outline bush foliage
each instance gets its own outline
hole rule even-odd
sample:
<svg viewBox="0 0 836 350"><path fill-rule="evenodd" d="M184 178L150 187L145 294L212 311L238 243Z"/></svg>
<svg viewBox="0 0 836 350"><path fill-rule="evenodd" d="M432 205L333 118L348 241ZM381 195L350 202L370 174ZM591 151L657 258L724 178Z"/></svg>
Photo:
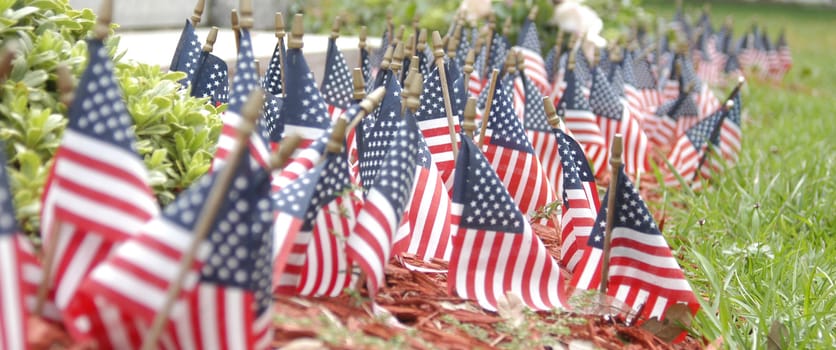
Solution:
<svg viewBox="0 0 836 350"><path fill-rule="evenodd" d="M11 183L18 219L24 231L34 237L39 228L40 199L53 156L60 143L62 133L67 124L66 107L58 101L59 97L56 88L56 68L61 64L67 65L78 79L87 62L86 39L95 22L95 16L89 9L79 10L72 9L66 0L0 0L0 38L3 46L17 53L12 69L0 92L0 138L5 142ZM207 170L220 129L219 111L202 100L190 97L176 82L183 77L183 73L163 72L159 67L130 62L120 62L119 55L115 55L117 78L121 86L128 109L135 120L139 151L149 170L152 185L161 204L170 202L175 195ZM119 37L109 37L107 45L113 55L116 51Z"/></svg>

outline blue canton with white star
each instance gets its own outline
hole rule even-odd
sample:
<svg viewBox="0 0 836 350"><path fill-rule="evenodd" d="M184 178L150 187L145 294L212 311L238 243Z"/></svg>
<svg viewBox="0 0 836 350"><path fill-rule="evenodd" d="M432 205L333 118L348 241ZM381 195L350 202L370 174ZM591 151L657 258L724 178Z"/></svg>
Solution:
<svg viewBox="0 0 836 350"><path fill-rule="evenodd" d="M421 135L414 118L405 118L397 121L391 145L383 156L380 169L377 173L371 188L380 192L389 202L397 216L400 217L409 201L413 184L416 166L416 161L419 149Z"/></svg>
<svg viewBox="0 0 836 350"><path fill-rule="evenodd" d="M321 90L323 98L328 104L344 109L348 108L351 104L353 95L353 84L350 72L344 56L337 46L335 39L329 39L328 47L326 57L325 71Z"/></svg>
<svg viewBox="0 0 836 350"><path fill-rule="evenodd" d="M575 70L567 69L564 76L566 87L557 107L557 111L559 115L564 116L567 110L571 110L590 111L591 109L587 100L581 88L581 82L577 77Z"/></svg>
<svg viewBox="0 0 836 350"><path fill-rule="evenodd" d="M590 93L589 104L594 114L606 118L616 120L622 120L623 112L624 107L608 82L602 70L596 67L593 72L594 78Z"/></svg>
<svg viewBox="0 0 836 350"><path fill-rule="evenodd" d="M491 130L490 142L491 144L529 153L535 153L533 149L522 125L513 108L512 99L505 86L497 86L493 101L488 118L487 128Z"/></svg>
<svg viewBox="0 0 836 350"><path fill-rule="evenodd" d="M473 142L468 137L462 137L462 145L456 165L453 198L453 202L462 204L462 214L460 222L460 228L497 231L520 234L524 232L524 217L502 182L485 157Z"/></svg>
<svg viewBox="0 0 836 350"><path fill-rule="evenodd" d="M551 127L548 122L543 103L537 103L543 101L543 97L538 88L528 77L521 75L524 85L526 103L524 107L524 123L525 129L543 132L547 132L551 130Z"/></svg>
<svg viewBox="0 0 836 350"><path fill-rule="evenodd" d="M281 71L281 59L286 57L285 52L284 41L283 39L279 39L269 62L262 84L264 89L274 95L281 95L283 91Z"/></svg>
<svg viewBox="0 0 836 350"><path fill-rule="evenodd" d="M185 86L191 82L198 68L198 62L201 52L201 45L190 20L187 19L186 21L170 65L170 70L175 71L185 72L188 76L179 82Z"/></svg>
<svg viewBox="0 0 836 350"><path fill-rule="evenodd" d="M285 101L281 110L281 115L287 125L292 125L325 129L329 127L331 122L326 104L321 96L301 49L295 48L288 50L286 54L287 61L286 63L285 82L289 88L285 92Z"/></svg>
<svg viewBox="0 0 836 350"><path fill-rule="evenodd" d="M655 221L634 185L627 177L622 166L619 172L617 188L615 194L615 211L613 229L617 227L624 227L641 233L653 235L662 235L656 225ZM609 192L607 192L603 198L601 207L598 213L595 223L589 237L588 245L599 249L603 249L606 228L607 207Z"/></svg>
<svg viewBox="0 0 836 350"><path fill-rule="evenodd" d="M68 127L72 130L101 141L106 142L132 153L136 153L134 129L134 122L123 101L121 90L114 77L114 66L101 40L91 39L87 41L90 56L88 65L83 74L75 91L76 95L68 113L69 122Z"/></svg>
<svg viewBox="0 0 836 350"><path fill-rule="evenodd" d="M201 65L195 77L195 83L192 87L191 95L195 97L209 97L212 104L216 106L228 102L229 98L229 86L228 67L225 61L210 53L206 52L201 52Z"/></svg>

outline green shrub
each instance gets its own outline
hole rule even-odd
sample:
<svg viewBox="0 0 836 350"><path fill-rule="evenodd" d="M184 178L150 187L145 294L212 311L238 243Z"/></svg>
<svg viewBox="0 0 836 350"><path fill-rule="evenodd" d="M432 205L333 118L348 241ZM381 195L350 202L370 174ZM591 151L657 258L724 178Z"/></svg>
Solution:
<svg viewBox="0 0 836 350"><path fill-rule="evenodd" d="M60 143L62 133L67 123L65 106L59 103L56 88L56 69L60 63L69 66L77 79L83 71L87 60L86 39L95 22L95 15L89 9L79 10L72 9L66 0L30 0L24 1L0 0L0 38L3 46L11 45L18 54L13 62L13 68L0 90L0 138L7 144L8 166L18 219L24 231L35 239L39 228L40 199L53 156ZM200 99L193 98L176 82L185 75L175 72L163 72L159 67L131 62L120 62L120 55L115 55L119 37L110 37L106 43L116 63L116 74L123 91L128 109L135 120L139 151L148 167L152 186L160 203L165 204L207 170L220 129L219 110Z"/></svg>

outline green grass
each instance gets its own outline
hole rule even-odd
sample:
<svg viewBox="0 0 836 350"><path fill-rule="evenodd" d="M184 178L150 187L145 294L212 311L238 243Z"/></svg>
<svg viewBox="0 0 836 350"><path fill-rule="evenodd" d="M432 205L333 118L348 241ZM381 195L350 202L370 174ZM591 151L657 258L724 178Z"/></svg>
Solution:
<svg viewBox="0 0 836 350"><path fill-rule="evenodd" d="M744 89L743 104L748 116L743 125L744 140L739 162L707 190L693 195L673 190L666 194L668 200L685 203L686 209L667 209L671 218L666 222L665 233L670 243L681 256L681 262L695 290L705 301L695 323L694 333L713 339L721 336L729 348L766 348L771 325L775 320L786 326L789 334L785 348L836 348L836 239L832 206L836 201L834 174L835 128L833 113L836 109L836 67L832 62L836 49L836 36L831 34L835 9L785 5L714 2L711 7L715 24L731 14L738 35L754 21L766 26L773 39L781 27L786 27L789 44L793 51L794 67L780 85L751 79ZM646 1L642 4L649 10L669 17L673 12L673 2ZM702 3L689 3L692 14Z"/></svg>

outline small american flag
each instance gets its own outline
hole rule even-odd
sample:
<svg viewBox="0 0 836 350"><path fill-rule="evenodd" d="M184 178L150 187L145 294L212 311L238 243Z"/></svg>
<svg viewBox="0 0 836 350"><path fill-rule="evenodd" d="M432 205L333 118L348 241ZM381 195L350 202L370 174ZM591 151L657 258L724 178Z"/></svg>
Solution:
<svg viewBox="0 0 836 350"><path fill-rule="evenodd" d="M490 72L494 68L502 71L508 54L510 46L507 38L503 35L495 31L493 34L493 38L491 42L490 51L488 58L488 68L486 72Z"/></svg>
<svg viewBox="0 0 836 350"><path fill-rule="evenodd" d="M303 230L312 230L310 242L307 247L305 263L301 270L295 293L305 296L339 296L345 289L354 285L360 273L355 273L354 265L347 252L346 241L356 221L358 213L363 202L359 187L353 180L349 168L346 152L336 154L329 154L325 160L325 169L319 181L317 192L312 200L312 206L321 207L319 211L309 212L312 216L306 216L306 222L303 226Z"/></svg>
<svg viewBox="0 0 836 350"><path fill-rule="evenodd" d="M241 30L240 49L238 55L235 75L233 79L233 90L231 94L227 111L222 115L223 127L218 141L215 155L211 165L212 169L217 169L223 164L231 151L235 148L239 125L243 122L241 112L250 94L259 84L259 76L255 69L255 63L253 54L251 38L249 30ZM258 130L252 133L248 142L250 150L250 160L268 169L269 155L268 143L264 136L267 132L263 122L258 122L257 126Z"/></svg>
<svg viewBox="0 0 836 350"><path fill-rule="evenodd" d="M209 97L211 105L218 106L228 102L229 98L229 87L228 68L226 62L214 55L208 52L201 52L201 63L199 69L195 75L194 82L192 86L191 95L197 97Z"/></svg>
<svg viewBox="0 0 836 350"><path fill-rule="evenodd" d="M691 126L683 135L679 137L673 148L667 158L673 168L671 170L683 177L686 181L690 181L694 176L699 165L700 160L706 152L711 133L718 127L723 115L727 111L720 109L709 117ZM669 174L665 181L668 186L677 186L679 183L674 174Z"/></svg>
<svg viewBox="0 0 836 350"><path fill-rule="evenodd" d="M559 267L540 240L533 232L525 216L517 208L513 199L488 161L470 139L464 138L457 163L452 210L454 224L458 224L458 232L453 238L453 251L449 265L448 290L463 298L477 301L485 309L496 310L498 300L510 292L520 296L528 307L540 310L559 308L565 306L564 286Z"/></svg>
<svg viewBox="0 0 836 350"><path fill-rule="evenodd" d="M703 159L700 160L700 174L704 178L710 178L712 173L719 173L724 167L732 165L737 161L741 145L741 115L740 96L739 91L731 98L734 103L733 107L727 110L725 115L720 124L715 126L715 129L711 131L710 137L712 148L702 155Z"/></svg>
<svg viewBox="0 0 836 350"><path fill-rule="evenodd" d="M554 189L555 193L559 193L561 178L561 167L556 138L551 134L552 128L548 122L543 104L535 101L543 101L543 97L538 89L529 78L522 77L525 91L525 97L528 102L525 106L525 115L523 122L528 137L542 166L547 179Z"/></svg>
<svg viewBox="0 0 836 350"><path fill-rule="evenodd" d="M398 231L393 250L393 254L397 255L402 252L410 253L421 259L429 261L433 258L449 260L451 245L450 241L451 235L450 196L433 161L428 147L423 137L418 137L418 141L416 166L410 202L406 209ZM415 118L409 111L406 118Z"/></svg>
<svg viewBox="0 0 836 350"><path fill-rule="evenodd" d="M364 192L368 192L374 184L377 173L383 162L383 157L388 151L389 145L397 130L397 123L401 118L401 109L402 103L400 95L401 88L397 78L391 74L387 74L386 93L379 107L375 112L374 118L366 117L362 122L365 136L359 138L357 143L359 159L360 178L363 186Z"/></svg>
<svg viewBox="0 0 836 350"><path fill-rule="evenodd" d="M380 141L388 144L383 152L375 152L365 155L373 162L380 166L372 182L367 185L364 177L364 186L369 186L364 203L357 217L357 222L348 240L348 256L358 263L367 276L367 285L370 295L374 295L384 281L384 267L389 261L394 238L405 209L409 201L415 173L419 142L421 135L413 117L396 120L380 119L373 129L373 133L380 132L389 134L388 141Z"/></svg>
<svg viewBox="0 0 836 350"><path fill-rule="evenodd" d="M575 66L575 73L582 87L589 87L591 84L592 75L591 77L591 69L590 64L583 52L579 49L576 53Z"/></svg>
<svg viewBox="0 0 836 350"><path fill-rule="evenodd" d="M262 87L271 94L278 96L283 95L282 76L283 75L281 64L286 58L286 50L283 37L278 40L278 41L270 60L262 83Z"/></svg>
<svg viewBox="0 0 836 350"><path fill-rule="evenodd" d="M325 70L320 90L324 100L328 105L329 111L332 119L339 117L345 109L351 106L353 95L353 85L350 72L344 56L337 46L335 38L330 38L328 42L328 47L326 55Z"/></svg>
<svg viewBox="0 0 836 350"><path fill-rule="evenodd" d="M549 82L549 76L545 66L545 63L541 54L542 50L540 41L538 35L536 24L530 20L526 19L520 30L517 46L516 48L522 52L524 61L525 74L538 88L543 95L550 95L551 86Z"/></svg>
<svg viewBox="0 0 836 350"><path fill-rule="evenodd" d="M452 192L452 176L455 166L452 150L453 145L450 136L448 123L439 75L438 67L435 67L424 80L423 91L420 97L420 106L415 115L419 127L428 146L434 162L444 183L449 184L448 191ZM455 124L457 147L460 142L459 138L460 124Z"/></svg>
<svg viewBox="0 0 836 350"><path fill-rule="evenodd" d="M135 147L134 124L122 99L122 94L113 74L113 64L101 40L88 40L89 62L76 90L76 97L69 109L69 123L56 154L44 193L41 232L46 249L56 249L52 280L58 307L64 309L74 297L81 281L91 268L104 259L114 245L136 234L141 226L160 210L148 182L147 170Z"/></svg>
<svg viewBox="0 0 836 350"><path fill-rule="evenodd" d="M642 58L634 61L632 68L635 79L635 88L640 91L641 96L639 100L643 109L652 114L662 102L662 97L657 87L656 79L654 78L650 62L646 59Z"/></svg>
<svg viewBox="0 0 836 350"><path fill-rule="evenodd" d="M682 87L686 86L690 83L693 83L694 89L697 93L695 97L695 103L697 104L698 112L698 118L703 119L720 107L720 102L708 85L700 80L695 71L691 59L684 55L681 60L682 64L682 72L680 84Z"/></svg>
<svg viewBox="0 0 836 350"><path fill-rule="evenodd" d="M286 97L280 113L281 117L284 121L284 135L298 134L303 138L299 148L307 147L322 134L323 130L329 129L331 122L327 105L316 86L313 75L300 48L292 48L287 51L286 55L287 61L285 65L285 82L289 88L285 90Z"/></svg>
<svg viewBox="0 0 836 350"><path fill-rule="evenodd" d="M571 136L558 129L553 129L554 135L557 141L562 165L562 195L563 201L561 227L561 261L570 272L574 271L587 246L587 239L593 227L597 210L600 206L597 188L594 177L581 147Z"/></svg>
<svg viewBox="0 0 836 350"><path fill-rule="evenodd" d="M635 310L642 310L641 318L658 317L663 320L667 309L677 303L686 303L693 314L698 310L699 304L679 265L637 190L621 168L619 172L615 194L607 193L601 202L607 203L609 194L616 196L613 228L612 233L607 294L625 302ZM572 285L579 288L590 289L596 288L600 282L600 273L607 213L607 207L605 203L600 209L588 242L589 247L586 251L572 279Z"/></svg>
<svg viewBox="0 0 836 350"><path fill-rule="evenodd" d="M0 197L0 258L0 312L0 348L12 350L18 350L27 348L29 310L26 303L28 298L36 293L37 284L27 283L27 266L26 261L32 258L32 251L27 238L20 233L15 215L6 167L7 161L5 154L6 144L0 141Z"/></svg>
<svg viewBox="0 0 836 350"><path fill-rule="evenodd" d="M544 59L544 65L548 79L550 84L552 84L556 81L556 77L558 73L559 69L559 56L557 58L558 48L554 47L555 48L550 49Z"/></svg>
<svg viewBox="0 0 836 350"><path fill-rule="evenodd" d="M602 70L597 68L593 71L594 79L591 90L589 104L597 117L598 125L605 140L605 146L597 150L604 155L592 153L588 156L594 159L600 157L606 159L610 158L611 141L616 133L624 136L624 152L622 156L624 161L626 171L630 174L636 174L646 172L647 167L647 137L637 121L626 107L626 101L619 99L607 81ZM606 167L595 168L598 175L606 171Z"/></svg>
<svg viewBox="0 0 836 350"><path fill-rule="evenodd" d="M483 145L483 152L521 211L528 214L533 213L556 200L554 189L547 178L522 125L521 121L516 117L512 107L511 93L503 86L497 85L493 103L487 119ZM551 220L543 220L542 224L555 227L555 222Z"/></svg>
<svg viewBox="0 0 836 350"><path fill-rule="evenodd" d="M785 31L782 29L776 42L777 52L780 64L779 69L776 73L780 77L782 77L789 71L793 64L793 60L791 51L786 41L785 35Z"/></svg>
<svg viewBox="0 0 836 350"><path fill-rule="evenodd" d="M576 139L584 148L585 154L602 153L597 150L603 148L605 144L604 138L589 104L582 91L581 82L576 75L577 65L575 70L569 69L565 72L566 89L563 94L557 106L557 111L559 115L563 117L567 128L576 138ZM599 169L603 167L607 160L606 158L598 157L599 158L590 159L593 163L593 170Z"/></svg>
<svg viewBox="0 0 836 350"><path fill-rule="evenodd" d="M186 78L179 82L185 86L194 80L193 79L199 67L199 59L201 55L201 45L191 20L186 19L185 23L170 65L170 70L183 72L187 74Z"/></svg>

